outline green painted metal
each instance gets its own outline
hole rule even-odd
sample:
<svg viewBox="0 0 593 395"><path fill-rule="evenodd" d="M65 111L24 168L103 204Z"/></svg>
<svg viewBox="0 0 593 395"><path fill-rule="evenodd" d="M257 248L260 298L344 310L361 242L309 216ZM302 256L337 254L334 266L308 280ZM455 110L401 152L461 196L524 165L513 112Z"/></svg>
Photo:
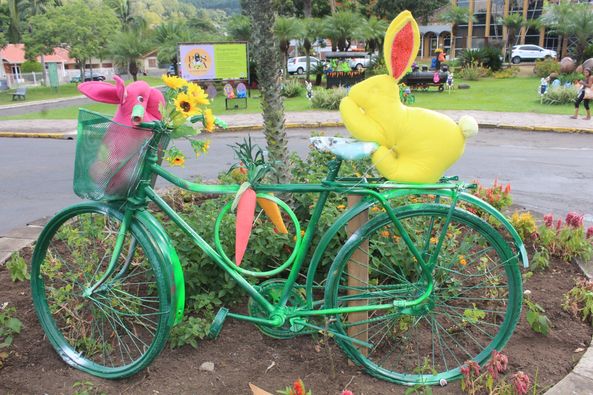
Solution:
<svg viewBox="0 0 593 395"><path fill-rule="evenodd" d="M31 283L34 306L39 320L51 344L65 362L71 366L98 377L113 379L131 376L146 367L160 353L168 338L171 326L170 289L167 285L168 281L166 272L161 271L160 258L156 248L157 241L151 238L151 234L134 219L130 221L128 230L142 247L150 262L155 273L156 287L160 303L160 308L158 324L155 329L154 338L142 355L130 362L120 366L115 366L114 362L102 364L88 358L68 342L62 333L62 328L58 326L53 317L52 309L47 302L45 285L41 271L41 267L45 261L47 249L61 226L71 219L87 214L98 214L114 218L121 222L124 218L124 214L113 206L97 202L86 202L66 208L55 215L46 226L40 235L33 254L31 272ZM93 297L87 299L93 302Z"/></svg>
<svg viewBox="0 0 593 395"><path fill-rule="evenodd" d="M221 307L214 318L209 330L208 335L209 339L216 339L222 329L222 327L226 318L229 313L229 308Z"/></svg>

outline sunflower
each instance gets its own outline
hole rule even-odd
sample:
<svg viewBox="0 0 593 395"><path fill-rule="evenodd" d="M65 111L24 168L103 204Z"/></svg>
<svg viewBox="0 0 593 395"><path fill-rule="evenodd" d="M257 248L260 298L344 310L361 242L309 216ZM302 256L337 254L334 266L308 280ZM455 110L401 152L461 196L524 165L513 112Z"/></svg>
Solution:
<svg viewBox="0 0 593 395"><path fill-rule="evenodd" d="M203 112L204 118L204 122L205 130L209 132L213 132L215 127L215 118L213 114L211 109L205 109Z"/></svg>
<svg viewBox="0 0 593 395"><path fill-rule="evenodd" d="M162 75L162 79L165 84L170 88L176 90L178 90L188 85L187 81L177 76L172 76Z"/></svg>
<svg viewBox="0 0 593 395"><path fill-rule="evenodd" d="M208 105L211 103L208 99L208 95L206 93L199 85L191 83L192 84L188 84L187 88L187 92L190 97L195 101L197 105Z"/></svg>
<svg viewBox="0 0 593 395"><path fill-rule="evenodd" d="M174 102L177 111L187 118L198 114L200 111L195 102L188 94L184 93L179 93L175 99Z"/></svg>

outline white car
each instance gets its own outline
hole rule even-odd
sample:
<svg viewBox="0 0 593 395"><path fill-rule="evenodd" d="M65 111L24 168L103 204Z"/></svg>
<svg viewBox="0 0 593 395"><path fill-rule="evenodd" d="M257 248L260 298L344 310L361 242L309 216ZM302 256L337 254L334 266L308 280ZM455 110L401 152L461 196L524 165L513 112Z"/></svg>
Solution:
<svg viewBox="0 0 593 395"><path fill-rule="evenodd" d="M367 55L363 57L361 57L353 58L349 60L349 64L352 69L360 71L361 70L370 67L372 63L376 58L376 55Z"/></svg>
<svg viewBox="0 0 593 395"><path fill-rule="evenodd" d="M524 61L529 60L533 60L551 58L557 58L557 51L550 50L534 45L518 45L512 47L511 62L514 64L518 64Z"/></svg>
<svg viewBox="0 0 593 395"><path fill-rule="evenodd" d="M301 75L306 71L306 56L300 57L288 58L287 69L289 74L293 74L295 73ZM314 57L310 57L310 70L315 70L320 60Z"/></svg>

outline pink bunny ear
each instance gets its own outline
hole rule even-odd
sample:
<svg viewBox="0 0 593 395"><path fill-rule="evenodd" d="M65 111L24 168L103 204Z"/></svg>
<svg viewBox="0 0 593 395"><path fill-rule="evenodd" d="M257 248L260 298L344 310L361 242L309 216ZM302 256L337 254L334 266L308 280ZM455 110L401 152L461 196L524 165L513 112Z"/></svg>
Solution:
<svg viewBox="0 0 593 395"><path fill-rule="evenodd" d="M119 103L123 103L125 100L126 93L126 89L124 81L118 75L114 75L113 77L115 82L116 82L116 86L117 94L119 98Z"/></svg>
<svg viewBox="0 0 593 395"><path fill-rule="evenodd" d="M146 112L151 115L154 119L159 120L163 117L160 112L160 108L159 108L161 104L165 105L165 100L163 94L157 89L152 88L150 91L150 95L148 98L146 105Z"/></svg>
<svg viewBox="0 0 593 395"><path fill-rule="evenodd" d="M83 94L91 99L96 101L105 103L116 104L120 103L120 99L117 88L113 85L105 82L93 81L88 81L90 82L85 82L78 85L78 90Z"/></svg>
<svg viewBox="0 0 593 395"><path fill-rule="evenodd" d="M413 62L417 54L420 43L418 26L412 15L409 11L402 11L392 22L386 32L384 44L384 51L385 61L390 75L398 81L401 79Z"/></svg>

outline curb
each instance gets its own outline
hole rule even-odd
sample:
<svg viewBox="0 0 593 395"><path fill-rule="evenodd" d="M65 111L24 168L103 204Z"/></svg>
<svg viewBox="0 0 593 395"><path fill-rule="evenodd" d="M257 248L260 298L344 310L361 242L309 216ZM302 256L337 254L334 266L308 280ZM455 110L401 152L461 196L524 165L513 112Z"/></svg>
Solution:
<svg viewBox="0 0 593 395"><path fill-rule="evenodd" d="M51 132L38 133L32 132L20 132L0 131L0 137L17 138L38 138L61 139L74 139L76 135L76 132L53 133Z"/></svg>

